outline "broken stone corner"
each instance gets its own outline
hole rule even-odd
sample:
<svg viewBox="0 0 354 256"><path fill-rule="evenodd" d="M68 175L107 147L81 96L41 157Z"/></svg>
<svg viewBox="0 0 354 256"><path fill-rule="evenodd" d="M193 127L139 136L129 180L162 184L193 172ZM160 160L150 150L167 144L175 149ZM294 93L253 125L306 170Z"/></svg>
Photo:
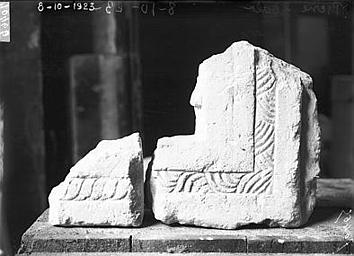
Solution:
<svg viewBox="0 0 354 256"><path fill-rule="evenodd" d="M176 223L227 229L232 229L252 223L267 223L272 226L297 227L305 224L313 210L315 202L316 178L319 172L319 139L320 133L317 117L316 98L312 89L312 78L298 68L275 57L266 50L256 47L245 41L232 43L228 49L205 60L200 64L197 82L190 101L195 110L195 133L191 135L163 138L158 141L151 168L150 185L152 210L156 218L167 224Z"/></svg>
<svg viewBox="0 0 354 256"><path fill-rule="evenodd" d="M138 133L115 140L104 140L99 143L96 148L91 151L74 165L71 169L65 180L52 190L49 196L49 221L52 225L71 226L140 226L142 222L144 214L144 194L143 187L144 177L142 151L141 139Z"/></svg>

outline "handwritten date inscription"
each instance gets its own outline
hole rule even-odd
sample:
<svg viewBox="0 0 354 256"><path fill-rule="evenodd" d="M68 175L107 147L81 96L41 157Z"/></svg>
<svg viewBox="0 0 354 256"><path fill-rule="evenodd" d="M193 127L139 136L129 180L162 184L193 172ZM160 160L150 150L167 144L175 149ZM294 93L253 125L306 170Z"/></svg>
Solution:
<svg viewBox="0 0 354 256"><path fill-rule="evenodd" d="M150 15L155 16L159 13L166 13L171 16L175 14L175 10L176 4L174 1L162 2L139 2L141 3L131 2L117 1L87 2L83 1L70 3L66 2L44 2L40 1L37 6L37 10L40 12L49 11L61 11L68 10L84 12L104 12L109 15L116 13L122 13L128 8L139 11L142 15Z"/></svg>

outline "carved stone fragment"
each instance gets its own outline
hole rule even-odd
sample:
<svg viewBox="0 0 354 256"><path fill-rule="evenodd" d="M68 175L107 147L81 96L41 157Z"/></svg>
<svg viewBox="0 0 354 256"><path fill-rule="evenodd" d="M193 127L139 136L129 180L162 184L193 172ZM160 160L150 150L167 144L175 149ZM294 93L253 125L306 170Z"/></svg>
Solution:
<svg viewBox="0 0 354 256"><path fill-rule="evenodd" d="M54 225L85 226L89 225L138 226L141 224L143 217L144 203L143 186L143 164L141 142L138 132L122 139L112 140L104 140L99 143L96 148L91 151L74 166L63 182L53 189L49 196L49 222Z"/></svg>
<svg viewBox="0 0 354 256"><path fill-rule="evenodd" d="M312 89L312 80L310 76L299 69L275 57L265 50L254 46L244 41L233 43L225 52L213 56L203 62L199 67L199 73L196 86L191 97L191 103L194 107L196 118L195 135L159 138L152 163L150 181L152 200L152 209L156 218L166 223L177 223L231 229L251 223L264 223L270 226L297 227L305 223L311 214L315 203L316 177L319 171L319 128L317 118L316 99Z"/></svg>

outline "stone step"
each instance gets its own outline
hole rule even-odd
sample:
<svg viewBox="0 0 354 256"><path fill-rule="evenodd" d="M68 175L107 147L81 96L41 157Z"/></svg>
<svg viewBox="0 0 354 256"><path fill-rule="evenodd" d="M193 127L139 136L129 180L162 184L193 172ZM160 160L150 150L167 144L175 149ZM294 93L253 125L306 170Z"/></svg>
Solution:
<svg viewBox="0 0 354 256"><path fill-rule="evenodd" d="M178 225L170 226L161 223L153 219L151 215L145 217L143 226L139 228L122 228L114 227L106 228L56 227L47 223L48 211L44 212L38 219L25 233L22 238L22 245L18 253L72 253L77 252L86 253L90 252L95 253L107 252L111 253L126 252L132 252L143 253L147 252L172 253L205 253L209 252L252 253L342 253L346 254L354 251L352 232L353 222L346 223L345 218L349 216L340 208L316 208L308 224L304 227L295 229L273 228L265 228L250 225L244 228L233 230L222 230Z"/></svg>

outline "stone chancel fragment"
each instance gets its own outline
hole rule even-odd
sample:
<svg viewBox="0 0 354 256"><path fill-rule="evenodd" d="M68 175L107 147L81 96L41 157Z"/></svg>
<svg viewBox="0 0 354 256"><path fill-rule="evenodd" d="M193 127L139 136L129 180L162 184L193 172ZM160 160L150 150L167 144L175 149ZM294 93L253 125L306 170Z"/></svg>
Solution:
<svg viewBox="0 0 354 256"><path fill-rule="evenodd" d="M152 209L156 218L166 223L177 223L229 229L252 223L264 223L270 226L296 227L305 223L311 214L315 203L316 177L319 171L319 128L317 118L316 99L312 89L312 80L310 76L299 69L273 56L267 51L252 45L244 41L233 43L225 52L213 56L203 62L199 67L199 73L196 86L191 97L191 103L194 107L196 118L195 135L169 137L159 139L151 167L150 184L152 199Z"/></svg>
<svg viewBox="0 0 354 256"><path fill-rule="evenodd" d="M103 140L74 166L71 169L64 181L52 190L49 196L49 222L54 225L75 226L92 226L96 225L101 226L140 226L142 221L144 212L144 200L143 187L144 179L141 141L138 132L129 136L115 140Z"/></svg>

